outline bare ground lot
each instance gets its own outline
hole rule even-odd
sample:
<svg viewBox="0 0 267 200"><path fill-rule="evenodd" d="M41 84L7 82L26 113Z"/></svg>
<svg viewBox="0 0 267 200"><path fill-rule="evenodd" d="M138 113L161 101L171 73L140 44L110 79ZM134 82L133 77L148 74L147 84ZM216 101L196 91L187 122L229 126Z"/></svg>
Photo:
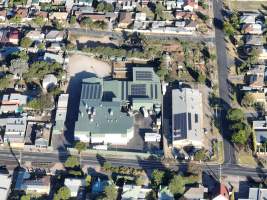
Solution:
<svg viewBox="0 0 267 200"><path fill-rule="evenodd" d="M92 57L90 57L88 56L75 54L70 57L69 67L68 68L68 73L70 77L76 76L75 75L75 74L83 72L83 71L95 74L99 77L103 77L108 76L111 74L111 67L108 63L101 61L98 60Z"/></svg>
<svg viewBox="0 0 267 200"><path fill-rule="evenodd" d="M230 8L235 10L242 11L253 11L266 10L267 5L267 1L247 1L225 0L225 2L226 6L230 6Z"/></svg>

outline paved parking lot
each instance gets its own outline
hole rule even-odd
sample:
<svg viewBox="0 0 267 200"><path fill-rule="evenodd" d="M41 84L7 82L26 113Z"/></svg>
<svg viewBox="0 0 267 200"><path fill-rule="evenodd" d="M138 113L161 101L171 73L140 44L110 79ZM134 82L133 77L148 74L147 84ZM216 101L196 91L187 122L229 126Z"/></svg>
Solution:
<svg viewBox="0 0 267 200"><path fill-rule="evenodd" d="M140 113L136 113L134 119L134 137L131 139L127 145L128 146L112 146L113 149L118 150L124 150L140 152L145 152L150 151L154 152L159 150L160 146L159 143L150 143L148 144L144 142L144 136L146 132L151 132L152 130L152 118L150 117L144 118L142 114Z"/></svg>

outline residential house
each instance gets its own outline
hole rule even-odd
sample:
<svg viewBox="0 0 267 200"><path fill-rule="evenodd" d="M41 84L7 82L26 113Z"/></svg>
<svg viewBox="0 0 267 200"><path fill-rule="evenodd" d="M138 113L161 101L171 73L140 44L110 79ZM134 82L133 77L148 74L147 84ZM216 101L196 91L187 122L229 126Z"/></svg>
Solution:
<svg viewBox="0 0 267 200"><path fill-rule="evenodd" d="M184 0L176 0L176 8L178 9L182 9L184 4Z"/></svg>
<svg viewBox="0 0 267 200"><path fill-rule="evenodd" d="M69 12L51 12L53 13L49 13L49 19L52 20L57 20L61 22L62 22L62 23L67 21L68 13Z"/></svg>
<svg viewBox="0 0 267 200"><path fill-rule="evenodd" d="M16 180L15 189L15 190L20 191L25 191L27 195L28 194L34 193L35 194L49 194L50 192L51 177L50 176L36 177L32 177L28 172L24 171L20 171Z"/></svg>
<svg viewBox="0 0 267 200"><path fill-rule="evenodd" d="M51 63L56 62L62 64L66 61L65 60L62 53L58 53L46 52L44 55L44 61Z"/></svg>
<svg viewBox="0 0 267 200"><path fill-rule="evenodd" d="M16 113L20 112L19 106L20 107L27 104L27 97L26 95L22 95L17 93L12 93L8 95L3 95L1 102L0 109L0 113L11 113L16 112Z"/></svg>
<svg viewBox="0 0 267 200"><path fill-rule="evenodd" d="M24 22L29 21L28 14L29 11L28 8L23 8L21 7L17 9L15 15L16 16L21 18L21 22Z"/></svg>
<svg viewBox="0 0 267 200"><path fill-rule="evenodd" d="M121 200L137 200L146 199L146 195L152 190L151 188L147 188L140 186L124 184L123 186L123 190L121 196Z"/></svg>
<svg viewBox="0 0 267 200"><path fill-rule="evenodd" d="M9 43L16 45L20 44L19 43L19 30L15 29L11 29L9 32L9 38L8 36L9 40L8 38Z"/></svg>
<svg viewBox="0 0 267 200"><path fill-rule="evenodd" d="M77 197L78 195L79 190L80 192L81 187L85 187L86 186L85 183L85 179L83 178L65 178L64 183L65 186L69 188L71 196L72 197Z"/></svg>
<svg viewBox="0 0 267 200"><path fill-rule="evenodd" d="M174 200L174 195L172 194L167 186L162 187L160 186L158 193L158 200Z"/></svg>
<svg viewBox="0 0 267 200"><path fill-rule="evenodd" d="M263 200L267 198L267 189L265 188L249 188L249 194L248 199L242 199L245 200Z"/></svg>
<svg viewBox="0 0 267 200"><path fill-rule="evenodd" d="M139 12L141 13L136 13L135 16L135 20L140 21L145 21L146 19L146 13Z"/></svg>
<svg viewBox="0 0 267 200"><path fill-rule="evenodd" d="M45 38L45 34L38 30L34 30L29 32L25 35L25 36L29 38L33 41L35 41L42 42L44 39Z"/></svg>
<svg viewBox="0 0 267 200"><path fill-rule="evenodd" d="M183 8L184 11L188 11L192 12L197 9L198 9L198 0L185 0L185 2Z"/></svg>
<svg viewBox="0 0 267 200"><path fill-rule="evenodd" d="M255 46L259 46L263 45L263 43L264 39L262 35L252 35L248 34L244 36L244 40L246 45Z"/></svg>
<svg viewBox="0 0 267 200"><path fill-rule="evenodd" d="M9 195L12 182L12 176L10 174L0 173L0 195L1 193L0 198L0 200L7 200Z"/></svg>
<svg viewBox="0 0 267 200"><path fill-rule="evenodd" d="M59 42L63 41L64 37L65 37L65 35L64 31L50 30L52 31L49 31L46 35L45 39L47 40L45 41L54 42Z"/></svg>
<svg viewBox="0 0 267 200"><path fill-rule="evenodd" d="M132 11L136 8L137 4L138 3L133 0L125 0L124 2L123 0L122 6L122 10L128 11Z"/></svg>
<svg viewBox="0 0 267 200"><path fill-rule="evenodd" d="M261 24L257 24L253 23L254 24L244 24L242 27L242 32L245 34L252 34L261 35L263 33L262 26Z"/></svg>
<svg viewBox="0 0 267 200"><path fill-rule="evenodd" d="M255 65L257 66L253 66L253 68L248 71L247 72L245 78L248 85L252 90L263 90L265 85L265 75L266 69L265 65Z"/></svg>
<svg viewBox="0 0 267 200"><path fill-rule="evenodd" d="M177 89L172 90L172 140L173 147L181 148L185 146L189 146L202 147L203 145L203 139L204 135L203 128L203 114L202 99L202 95L199 90L195 89L185 88Z"/></svg>
<svg viewBox="0 0 267 200"><path fill-rule="evenodd" d="M177 6L177 2L174 0L167 0L169 1L165 1L165 5L167 10L172 10L176 8Z"/></svg>
<svg viewBox="0 0 267 200"><path fill-rule="evenodd" d="M206 193L207 195L208 189L201 185L197 186L199 187L189 187L183 195L184 198L190 200L200 200L204 199Z"/></svg>
<svg viewBox="0 0 267 200"><path fill-rule="evenodd" d="M212 200L229 200L230 198L230 194L228 188L223 184L219 183L218 185L217 183L215 190L214 188L213 193Z"/></svg>
<svg viewBox="0 0 267 200"><path fill-rule="evenodd" d="M7 14L7 11L4 9L0 9L0 22L5 22Z"/></svg>
<svg viewBox="0 0 267 200"><path fill-rule="evenodd" d="M253 129L256 135L256 142L258 146L259 146L266 142L267 140L267 117L266 115L264 120L254 120L253 123Z"/></svg>
<svg viewBox="0 0 267 200"><path fill-rule="evenodd" d="M67 0L52 0L52 4L55 5L65 5L66 1Z"/></svg>
<svg viewBox="0 0 267 200"><path fill-rule="evenodd" d="M42 123L28 122L26 131L25 136L25 141L24 139L25 146L23 147L34 148L39 148L44 149L48 147L49 143L50 134L50 130L49 126L44 126L46 125Z"/></svg>
<svg viewBox="0 0 267 200"><path fill-rule="evenodd" d="M259 14L254 15L256 14L248 13L243 14L240 18L240 22L244 24L254 24L256 22L256 18L258 15Z"/></svg>
<svg viewBox="0 0 267 200"><path fill-rule="evenodd" d="M39 0L39 3L45 3L43 4L47 3L51 3L53 1L51 0Z"/></svg>
<svg viewBox="0 0 267 200"><path fill-rule="evenodd" d="M128 28L133 21L132 17L132 13L128 12L120 12L119 15L118 27L121 28Z"/></svg>
<svg viewBox="0 0 267 200"><path fill-rule="evenodd" d="M176 19L181 20L187 20L191 21L191 20L195 21L197 18L196 14L192 12L177 10L176 10L174 15Z"/></svg>
<svg viewBox="0 0 267 200"><path fill-rule="evenodd" d="M13 118L14 117L6 118L2 118L1 121L5 121L5 130L4 141L5 143L9 143L11 146L20 148L24 147L24 139L26 128L26 116L21 116L23 117L19 117Z"/></svg>
<svg viewBox="0 0 267 200"><path fill-rule="evenodd" d="M75 126L75 136L76 140L81 140L87 142L108 144L106 143L126 145L133 136L133 117L126 112L122 112L122 105L131 105L131 110L139 110L139 109L155 111L156 112L160 112L161 100L161 93L160 80L151 67L134 67L132 71L132 80L127 81L113 80L105 80L101 78L97 78L95 77L82 80L82 86L79 111L80 109L80 113ZM89 136L88 132L92 133Z"/></svg>
<svg viewBox="0 0 267 200"><path fill-rule="evenodd" d="M93 0L77 0L76 2L75 0L75 5L84 6L88 6L92 7Z"/></svg>
<svg viewBox="0 0 267 200"><path fill-rule="evenodd" d="M34 16L37 17L42 17L44 21L48 21L48 12L42 11L38 11L34 13Z"/></svg>
<svg viewBox="0 0 267 200"><path fill-rule="evenodd" d="M55 75L51 74L48 74L44 76L42 83L42 87L46 90L48 90L56 86L57 84L57 79Z"/></svg>
<svg viewBox="0 0 267 200"><path fill-rule="evenodd" d="M55 124L53 128L53 135L60 134L62 134L64 132L65 128L65 124L66 116L67 112L68 102L69 95L67 94L61 94L58 99L58 101L56 113Z"/></svg>
<svg viewBox="0 0 267 200"><path fill-rule="evenodd" d="M64 44L62 43L57 42L53 42L53 44L52 42L48 48L47 46L47 51L55 53L57 53L61 52L62 54L62 48Z"/></svg>

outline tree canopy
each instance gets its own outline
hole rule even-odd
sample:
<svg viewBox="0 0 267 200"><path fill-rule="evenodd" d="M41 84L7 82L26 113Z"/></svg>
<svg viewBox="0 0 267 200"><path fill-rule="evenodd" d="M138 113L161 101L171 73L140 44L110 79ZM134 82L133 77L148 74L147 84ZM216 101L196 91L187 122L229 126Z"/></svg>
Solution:
<svg viewBox="0 0 267 200"><path fill-rule="evenodd" d="M233 134L231 140L233 142L238 144L245 145L247 142L249 136L247 132L244 130L239 130L239 131Z"/></svg>
<svg viewBox="0 0 267 200"><path fill-rule="evenodd" d="M86 143L82 142L77 142L75 145L75 149L77 149L79 154L83 151L86 150Z"/></svg>
<svg viewBox="0 0 267 200"><path fill-rule="evenodd" d="M43 110L47 109L52 108L54 104L53 103L52 99L50 95L46 94L47 95L41 95L41 96L30 101L27 105L29 107L35 110Z"/></svg>
<svg viewBox="0 0 267 200"><path fill-rule="evenodd" d="M151 180L153 186L157 188L162 184L164 176L164 171L157 170L153 170Z"/></svg>
<svg viewBox="0 0 267 200"><path fill-rule="evenodd" d="M20 44L23 48L27 49L31 46L33 42L30 38L26 37L25 37L21 39Z"/></svg>
<svg viewBox="0 0 267 200"><path fill-rule="evenodd" d="M64 166L68 168L73 168L81 166L80 165L79 159L75 156L69 156L66 161L65 160Z"/></svg>
<svg viewBox="0 0 267 200"><path fill-rule="evenodd" d="M71 194L69 188L65 186L64 186L60 188L54 196L54 200L68 200L71 196Z"/></svg>
<svg viewBox="0 0 267 200"><path fill-rule="evenodd" d="M46 23L46 22L43 17L39 16L36 16L38 17L33 18L33 23L40 27L43 27Z"/></svg>
<svg viewBox="0 0 267 200"><path fill-rule="evenodd" d="M118 192L114 184L110 184L112 185L107 185L104 190L104 194L106 199L111 200L116 200L117 198Z"/></svg>
<svg viewBox="0 0 267 200"><path fill-rule="evenodd" d="M185 189L185 184L184 179L183 177L179 175L175 175L171 180L169 184L169 189L172 194L176 196L176 195L180 195L184 193Z"/></svg>
<svg viewBox="0 0 267 200"><path fill-rule="evenodd" d="M98 4L96 8L97 12L112 12L113 10L113 5L104 1L103 1L99 3Z"/></svg>
<svg viewBox="0 0 267 200"><path fill-rule="evenodd" d="M244 120L244 114L242 110L237 108L232 108L234 109L230 109L227 113L227 116L226 117L228 120L233 122L242 121Z"/></svg>

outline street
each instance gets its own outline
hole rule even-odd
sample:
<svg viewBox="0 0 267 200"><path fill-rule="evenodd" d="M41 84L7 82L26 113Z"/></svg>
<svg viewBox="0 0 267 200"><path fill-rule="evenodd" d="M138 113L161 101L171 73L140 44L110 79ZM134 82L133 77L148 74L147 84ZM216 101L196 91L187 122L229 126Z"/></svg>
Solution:
<svg viewBox="0 0 267 200"><path fill-rule="evenodd" d="M155 160L145 160L137 158L135 159L127 159L119 157L110 157L106 158L98 154L82 154L82 164L92 166L102 166L104 162L110 162L114 166L121 166L139 168L147 170L160 169L164 170L168 168L174 170L178 170L178 169L182 171L187 169L187 163L167 163ZM22 152L21 155L21 162L29 161L37 163L54 163L59 162L64 163L66 160L69 154L68 152L55 152L51 153L31 152ZM228 175L245 176L253 178L263 178L267 172L267 170L259 168L254 168L242 167L237 165L231 164L225 164L221 166L221 175ZM3 165L17 166L18 163L17 160L20 160L20 151L13 151L13 155L9 150L0 150L0 164ZM218 177L220 169L220 165L216 164L208 164L204 163L200 163L200 164L205 172L209 174L212 174Z"/></svg>
<svg viewBox="0 0 267 200"><path fill-rule="evenodd" d="M219 97L220 95L222 109L220 114L220 118L221 132L223 136L224 142L224 164L235 164L236 162L235 155L235 151L233 145L229 141L229 137L228 124L226 118L227 111L231 106L230 92L228 82L228 60L226 46L224 37L223 26L223 14L222 16L223 5L222 1L213 0L213 4L215 31L215 40L217 51L218 76L219 86Z"/></svg>

